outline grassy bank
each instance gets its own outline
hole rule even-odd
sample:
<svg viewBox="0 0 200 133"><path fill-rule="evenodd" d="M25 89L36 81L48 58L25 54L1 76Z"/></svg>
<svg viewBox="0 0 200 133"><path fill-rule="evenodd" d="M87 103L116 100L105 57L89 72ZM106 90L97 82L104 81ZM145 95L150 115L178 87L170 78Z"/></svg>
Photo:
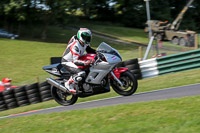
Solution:
<svg viewBox="0 0 200 133"><path fill-rule="evenodd" d="M67 112L56 113L36 115L32 116L21 117L9 119L4 119L0 120L1 125L0 130L1 133L8 133L23 132L30 133L43 132L53 133L57 132L74 133L80 132L83 133L108 133L112 132L123 133L139 133L143 132L148 133L186 133L190 132L195 133L199 132L200 128L200 116L199 107L197 106L200 101L200 96L195 96L193 97L187 97L183 98L166 100L158 101L146 102L105 107L92 109L79 110Z"/></svg>
<svg viewBox="0 0 200 133"><path fill-rule="evenodd" d="M0 80L4 77L9 77L13 79L14 84L22 82L27 80L34 79L47 73L42 70L42 67L50 64L50 57L61 57L66 47L66 43L48 43L44 42L28 41L18 40L0 39L0 50L1 48L0 57L1 66L0 73ZM119 52L123 54L130 50L134 50L136 48L133 46L128 46L128 47L122 44L121 45L112 43L111 44L106 40L105 39L97 38L93 38L93 43L92 47L96 48L101 42L106 42L108 43L113 47L119 50ZM124 56L124 59L130 58L134 58L134 55L130 56L130 54L128 57ZM70 34L72 35L67 39L66 40L70 39L70 37L74 34ZM33 81L34 82L37 80Z"/></svg>

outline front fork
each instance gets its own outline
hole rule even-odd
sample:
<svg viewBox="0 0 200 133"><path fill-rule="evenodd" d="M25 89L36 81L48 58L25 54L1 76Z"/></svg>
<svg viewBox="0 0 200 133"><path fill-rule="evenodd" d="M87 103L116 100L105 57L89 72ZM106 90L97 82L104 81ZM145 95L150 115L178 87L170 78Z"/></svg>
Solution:
<svg viewBox="0 0 200 133"><path fill-rule="evenodd" d="M111 78L112 78L118 82L120 86L121 86L125 85L119 80L120 76L120 74L128 70L128 68L122 67L114 69L111 73Z"/></svg>

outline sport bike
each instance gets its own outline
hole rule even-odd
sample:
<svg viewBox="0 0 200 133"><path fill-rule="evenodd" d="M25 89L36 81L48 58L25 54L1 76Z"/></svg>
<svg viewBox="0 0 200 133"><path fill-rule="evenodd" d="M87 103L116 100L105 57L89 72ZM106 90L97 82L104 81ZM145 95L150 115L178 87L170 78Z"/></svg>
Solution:
<svg viewBox="0 0 200 133"><path fill-rule="evenodd" d="M81 60L90 60L92 59L96 61L94 63L87 66L81 66L81 68L85 71L85 75L83 76L81 81L75 83L74 86L77 92L77 93L74 94L70 92L67 88L65 88L64 84L70 77L71 76L69 72L59 63L46 66L43 67L43 71L44 70L49 73L55 77L56 75L56 78L47 78L47 82L52 85L51 86L51 92L52 96L55 100L58 103L65 106L74 104L77 101L78 97L82 98L94 95L99 94L110 92L110 88L111 86L113 90L120 95L127 96L131 95L137 90L137 86L138 86L137 80L133 74L128 70L128 68L123 67L119 67L116 65L122 61L122 59L118 51L107 44L103 42L98 46L96 54L87 54L80 57Z"/></svg>

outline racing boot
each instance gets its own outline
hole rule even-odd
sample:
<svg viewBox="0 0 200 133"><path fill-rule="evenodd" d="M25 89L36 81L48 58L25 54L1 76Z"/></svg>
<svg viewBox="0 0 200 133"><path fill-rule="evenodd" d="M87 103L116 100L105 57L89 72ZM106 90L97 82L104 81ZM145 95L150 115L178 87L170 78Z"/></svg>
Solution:
<svg viewBox="0 0 200 133"><path fill-rule="evenodd" d="M66 82L65 83L65 87L72 93L76 93L76 89L74 89L74 82L73 84L74 80L72 79L72 75L69 80Z"/></svg>

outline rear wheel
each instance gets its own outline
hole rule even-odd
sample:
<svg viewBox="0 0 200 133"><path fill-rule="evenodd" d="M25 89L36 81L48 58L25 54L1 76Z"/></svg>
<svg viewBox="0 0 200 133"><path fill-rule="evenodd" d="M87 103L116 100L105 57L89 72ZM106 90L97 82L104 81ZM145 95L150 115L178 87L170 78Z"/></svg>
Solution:
<svg viewBox="0 0 200 133"><path fill-rule="evenodd" d="M129 71L127 71L122 73L121 72L119 80L123 83L123 86L121 86L116 82L118 81L112 80L111 81L111 85L114 91L119 94L124 96L128 96L133 94L137 90L137 86L138 86L137 80L133 74Z"/></svg>
<svg viewBox="0 0 200 133"><path fill-rule="evenodd" d="M70 94L66 93L61 90L57 88L52 86L51 88L51 92L52 96L56 102L64 106L72 105L73 104L77 101L78 97L77 95Z"/></svg>
<svg viewBox="0 0 200 133"><path fill-rule="evenodd" d="M172 43L176 45L180 44L179 43L179 38L178 37L174 37L172 40Z"/></svg>
<svg viewBox="0 0 200 133"><path fill-rule="evenodd" d="M186 40L184 40L186 39L182 37L181 39L180 37L179 44L179 45L184 46L188 45L187 44Z"/></svg>

